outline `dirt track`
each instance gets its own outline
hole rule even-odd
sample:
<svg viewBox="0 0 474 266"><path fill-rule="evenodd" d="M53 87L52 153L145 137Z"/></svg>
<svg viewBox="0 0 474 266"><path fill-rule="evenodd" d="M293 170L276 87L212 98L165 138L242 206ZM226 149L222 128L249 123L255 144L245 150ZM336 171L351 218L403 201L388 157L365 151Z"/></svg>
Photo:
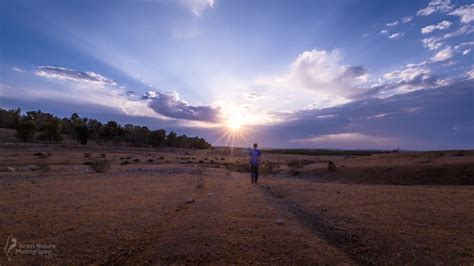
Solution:
<svg viewBox="0 0 474 266"><path fill-rule="evenodd" d="M27 172L0 173L0 221L0 240L5 241L11 234L21 243L55 244L54 256L12 254L12 263L28 264L35 263L108 263L112 264L135 263L163 264L204 263L216 264L229 263L299 264L320 263L338 264L342 263L357 264L437 264L472 264L474 260L474 189L470 186L407 186L324 183L315 182L310 179L294 179L263 176L259 185L252 185L245 173L228 173L222 168L204 168L204 172L196 171L196 167L171 162L160 164L115 165L105 174L91 172L84 166L55 165L48 173ZM202 189L195 186L200 176L205 181ZM51 157L50 163L65 159L63 154L57 158ZM3 252L0 258L1 263L7 260ZM185 203L191 197L195 202ZM11 159L5 154L4 161ZM72 161L75 155L67 157Z"/></svg>

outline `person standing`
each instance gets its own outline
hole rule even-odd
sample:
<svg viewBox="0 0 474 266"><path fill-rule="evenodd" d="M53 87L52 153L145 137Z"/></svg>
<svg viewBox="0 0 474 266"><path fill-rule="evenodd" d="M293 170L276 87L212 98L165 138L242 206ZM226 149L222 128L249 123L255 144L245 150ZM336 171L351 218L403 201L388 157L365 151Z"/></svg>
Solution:
<svg viewBox="0 0 474 266"><path fill-rule="evenodd" d="M253 150L249 148L249 156L250 172L251 182L257 184L258 179L259 175L258 171L259 169L259 165L261 161L261 153L257 148L257 143L254 143L253 148Z"/></svg>

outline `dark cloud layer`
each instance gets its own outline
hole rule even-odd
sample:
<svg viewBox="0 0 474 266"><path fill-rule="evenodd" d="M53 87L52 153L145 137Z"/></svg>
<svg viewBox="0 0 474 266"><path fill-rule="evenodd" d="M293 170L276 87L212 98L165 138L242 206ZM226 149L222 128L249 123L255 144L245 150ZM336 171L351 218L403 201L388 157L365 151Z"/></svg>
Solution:
<svg viewBox="0 0 474 266"><path fill-rule="evenodd" d="M174 92L174 93L165 94L157 92L153 93L153 97L150 97L150 93L147 94L148 97L145 99L150 99L149 106L156 112L160 114L171 118L207 122L218 122L221 120L220 111L218 108L214 108L209 106L196 106L190 105L184 101L180 100L178 94Z"/></svg>

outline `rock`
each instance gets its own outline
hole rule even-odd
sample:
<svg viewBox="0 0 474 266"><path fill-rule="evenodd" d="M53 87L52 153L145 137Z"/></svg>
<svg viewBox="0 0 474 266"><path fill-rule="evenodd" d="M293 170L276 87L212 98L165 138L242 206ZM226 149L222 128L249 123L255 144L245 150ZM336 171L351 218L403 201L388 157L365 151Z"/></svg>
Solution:
<svg viewBox="0 0 474 266"><path fill-rule="evenodd" d="M193 198L188 198L185 202L186 204L190 204L195 202L195 199Z"/></svg>
<svg viewBox="0 0 474 266"><path fill-rule="evenodd" d="M284 224L284 220L282 219L277 219L275 222L275 224L282 225Z"/></svg>
<svg viewBox="0 0 474 266"><path fill-rule="evenodd" d="M208 196L213 196L214 194L215 193L211 192L206 195Z"/></svg>

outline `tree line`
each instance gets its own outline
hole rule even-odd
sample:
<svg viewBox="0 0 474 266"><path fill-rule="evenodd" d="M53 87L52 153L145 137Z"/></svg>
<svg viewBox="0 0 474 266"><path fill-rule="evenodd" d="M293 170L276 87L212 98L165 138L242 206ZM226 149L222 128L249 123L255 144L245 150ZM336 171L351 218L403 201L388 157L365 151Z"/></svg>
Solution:
<svg viewBox="0 0 474 266"><path fill-rule="evenodd" d="M185 135L179 135L171 130L168 134L164 129L151 130L144 126L129 124L123 126L114 121L109 121L104 124L97 120L84 117L80 117L77 113L73 113L69 118L60 118L48 113L37 111L30 111L23 115L20 108L10 110L0 109L0 128L16 129L15 137L20 140L26 142L30 142L36 140L48 141L50 143L63 141L63 135L69 135L83 145L87 144L89 140L95 140L98 144L107 143L112 143L117 144L121 142L129 143L136 146L169 147L205 149L212 147L205 139L197 137L189 137Z"/></svg>

